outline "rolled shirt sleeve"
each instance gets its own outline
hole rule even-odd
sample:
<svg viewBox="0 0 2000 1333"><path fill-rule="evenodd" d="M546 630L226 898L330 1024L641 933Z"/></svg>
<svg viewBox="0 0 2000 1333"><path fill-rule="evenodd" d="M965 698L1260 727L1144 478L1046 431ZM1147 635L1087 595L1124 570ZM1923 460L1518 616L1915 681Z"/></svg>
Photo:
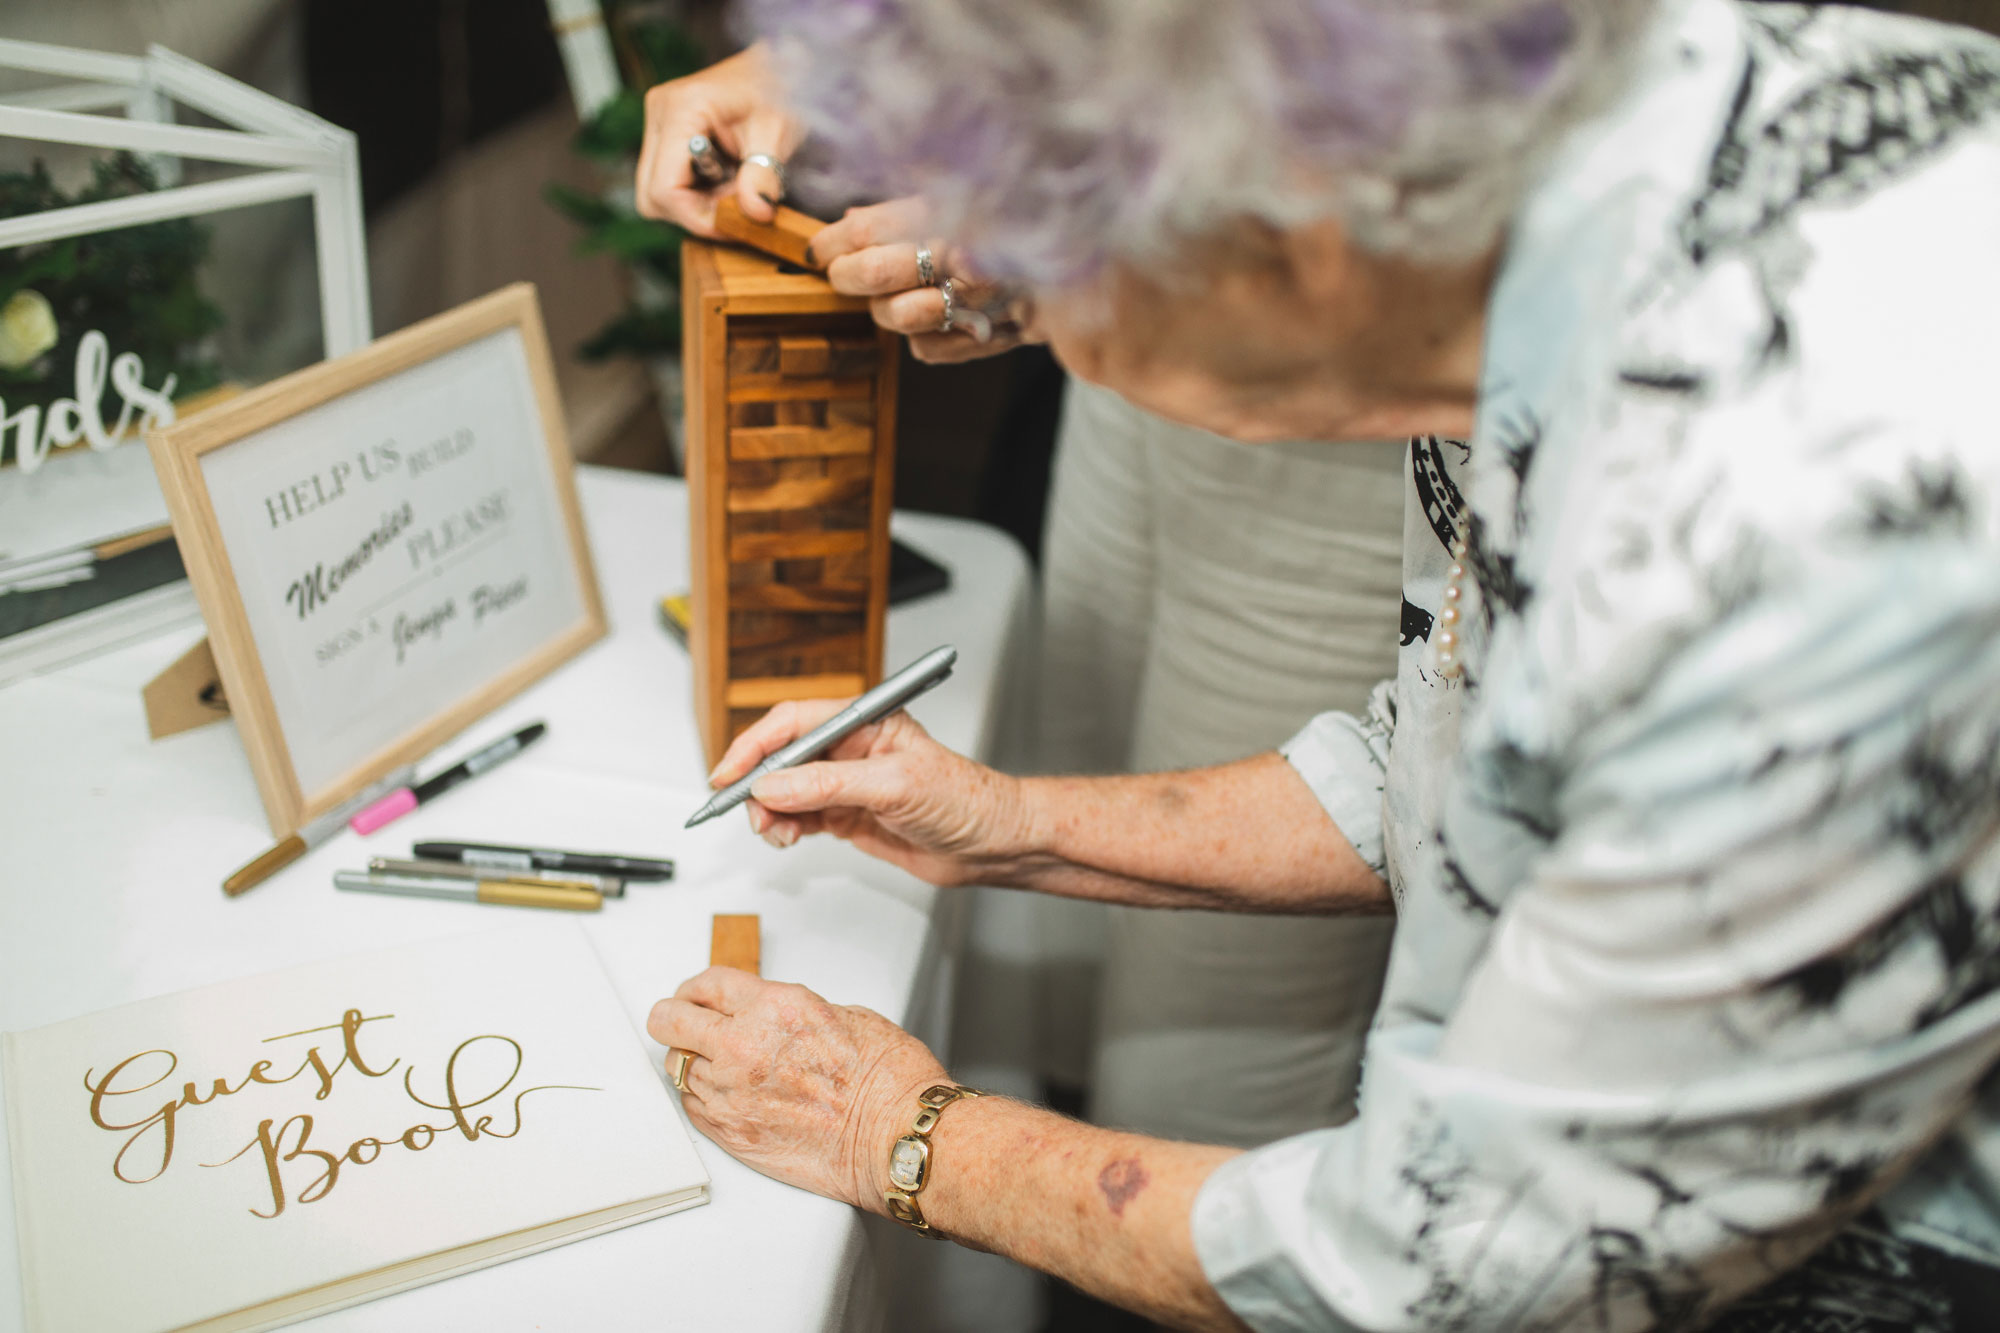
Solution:
<svg viewBox="0 0 2000 1333"><path fill-rule="evenodd" d="M1389 749L1394 730L1393 682L1378 683L1361 718L1333 710L1316 716L1280 749L1367 865L1379 875L1384 874L1383 796Z"/></svg>
<svg viewBox="0 0 2000 1333"><path fill-rule="evenodd" d="M1920 1160L1941 1134L1979 1116L1974 1091L2000 1055L2000 596L1987 550L1910 548L1740 613L1681 647L1637 697L1586 728L1565 751L1554 837L1498 902L1484 944L1447 1012L1390 1003L1370 1040L1358 1119L1247 1154L1221 1167L1198 1195L1192 1226L1203 1268L1229 1306L1255 1330L1634 1329L1689 1327L1798 1262ZM1337 818L1354 819L1379 771L1355 724L1319 719L1286 750ZM1389 991L1431 967L1417 909L1398 940ZM1446 808L1447 827L1492 814L1467 807L1481 784L1462 781ZM1328 778L1335 761L1362 777Z"/></svg>

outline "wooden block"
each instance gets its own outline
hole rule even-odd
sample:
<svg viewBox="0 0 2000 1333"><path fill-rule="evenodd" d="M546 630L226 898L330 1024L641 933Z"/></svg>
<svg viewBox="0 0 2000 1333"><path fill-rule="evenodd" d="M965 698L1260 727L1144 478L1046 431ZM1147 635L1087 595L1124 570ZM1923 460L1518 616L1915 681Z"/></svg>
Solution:
<svg viewBox="0 0 2000 1333"><path fill-rule="evenodd" d="M866 464L867 460L850 457L842 459L820 456L772 460L766 463L775 473L769 484L819 479L835 475L833 468L836 463L850 471L856 463Z"/></svg>
<svg viewBox="0 0 2000 1333"><path fill-rule="evenodd" d="M768 677L796 678L851 673L860 676L865 654L862 636L858 622L854 633L840 636L802 636L798 641L761 648L732 648L728 663L732 683L739 680Z"/></svg>
<svg viewBox="0 0 2000 1333"><path fill-rule="evenodd" d="M731 514L728 520L728 532L732 535L751 533L770 533L786 530L784 520L787 516L781 513L748 512Z"/></svg>
<svg viewBox="0 0 2000 1333"><path fill-rule="evenodd" d="M857 497L830 496L826 502L814 511L818 528L827 532L841 531L868 530L871 520L871 509L867 495L863 493Z"/></svg>
<svg viewBox="0 0 2000 1333"><path fill-rule="evenodd" d="M752 247L797 266L817 271L818 267L808 256L808 243L826 224L799 211L781 206L777 208L775 220L768 224L754 221L746 216L734 194L726 194L717 201L714 224L717 234Z"/></svg>
<svg viewBox="0 0 2000 1333"><path fill-rule="evenodd" d="M827 337L783 337L778 340L778 372L782 377L807 379L828 377L831 373L833 356L831 343ZM850 378L859 372L849 371Z"/></svg>
<svg viewBox="0 0 2000 1333"><path fill-rule="evenodd" d="M749 374L773 374L779 372L779 339L747 336L731 339L727 347L727 366L730 375Z"/></svg>
<svg viewBox="0 0 2000 1333"><path fill-rule="evenodd" d="M801 558L813 556L846 554L869 549L867 530L850 531L818 532L732 533L729 539L727 559L732 562L751 560Z"/></svg>
<svg viewBox="0 0 2000 1333"><path fill-rule="evenodd" d="M828 422L828 404L824 399L808 398L779 401L774 404L775 417L777 426L816 429L826 429Z"/></svg>
<svg viewBox="0 0 2000 1333"><path fill-rule="evenodd" d="M882 362L881 343L873 336L829 339L829 359L827 369L821 373L830 378L840 379L874 375Z"/></svg>
<svg viewBox="0 0 2000 1333"><path fill-rule="evenodd" d="M728 485L732 490L739 487L761 487L775 484L788 476L781 470L782 464L776 460L748 460L730 459L727 469Z"/></svg>
<svg viewBox="0 0 2000 1333"><path fill-rule="evenodd" d="M760 920L757 914L717 914L712 918L711 965L737 968L761 976Z"/></svg>
<svg viewBox="0 0 2000 1333"><path fill-rule="evenodd" d="M728 455L731 460L744 460L852 455L867 456L873 452L875 441L870 430L848 426L830 426L824 429L790 426L765 425L732 428L728 433Z"/></svg>
<svg viewBox="0 0 2000 1333"><path fill-rule="evenodd" d="M726 404L727 426L732 431L739 428L754 429L770 428L776 425L776 404L769 401Z"/></svg>
<svg viewBox="0 0 2000 1333"><path fill-rule="evenodd" d="M876 384L871 380L863 378L839 379L789 379L779 375L747 374L729 378L728 395L730 403L773 402L789 400L865 400L876 396Z"/></svg>
<svg viewBox="0 0 2000 1333"><path fill-rule="evenodd" d="M741 611L732 613L732 651L736 653L764 652L794 655L823 652L842 647L859 633L861 618L850 611L839 610L831 612ZM740 675L761 675L778 673L752 671Z"/></svg>
<svg viewBox="0 0 2000 1333"><path fill-rule="evenodd" d="M823 560L823 581L830 585L868 587L870 578L872 553L865 552L851 555L828 557Z"/></svg>
<svg viewBox="0 0 2000 1333"><path fill-rule="evenodd" d="M875 437L874 418L875 402L867 400L834 400L827 403L828 430L859 430L868 434L872 441ZM745 404L746 409L754 405Z"/></svg>
<svg viewBox="0 0 2000 1333"><path fill-rule="evenodd" d="M778 703L790 700L851 697L862 693L866 687L865 679L858 673L833 673L810 677L751 678L732 681L727 692L729 705L733 708L766 710Z"/></svg>
<svg viewBox="0 0 2000 1333"><path fill-rule="evenodd" d="M774 582L778 585L798 587L814 587L826 581L825 571L827 562L825 556L805 559L792 559L773 562Z"/></svg>
<svg viewBox="0 0 2000 1333"><path fill-rule="evenodd" d="M699 241L705 296L716 298L732 320L758 316L819 316L842 317L831 322L864 329L871 323L869 298L836 293L822 274L798 268L772 256L742 246Z"/></svg>
<svg viewBox="0 0 2000 1333"><path fill-rule="evenodd" d="M860 618L846 611L822 612L759 611L736 609L730 612L728 628L732 650L777 648L792 651L810 647L832 636L850 635L858 630Z"/></svg>
<svg viewBox="0 0 2000 1333"><path fill-rule="evenodd" d="M864 475L859 477L823 477L782 481L767 486L732 489L725 503L731 513L799 509L808 507L833 505L860 498L865 502L872 484L872 477Z"/></svg>
<svg viewBox="0 0 2000 1333"><path fill-rule="evenodd" d="M798 612L839 612L860 610L865 606L867 591L865 584L843 585L820 583L804 586L778 582L766 579L747 583L732 590L732 599L735 605L747 609Z"/></svg>

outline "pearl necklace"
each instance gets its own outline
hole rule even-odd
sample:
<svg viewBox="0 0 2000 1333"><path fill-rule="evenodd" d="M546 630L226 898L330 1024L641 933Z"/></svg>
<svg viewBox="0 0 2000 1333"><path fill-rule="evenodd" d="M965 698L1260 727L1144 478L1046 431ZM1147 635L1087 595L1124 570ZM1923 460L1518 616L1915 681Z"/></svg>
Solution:
<svg viewBox="0 0 2000 1333"><path fill-rule="evenodd" d="M1438 618L1441 627L1435 639L1437 671L1446 679L1457 679L1463 674L1463 662L1459 655L1460 643L1459 629L1462 624L1467 564L1469 550L1464 529L1460 529L1449 548L1452 560Z"/></svg>

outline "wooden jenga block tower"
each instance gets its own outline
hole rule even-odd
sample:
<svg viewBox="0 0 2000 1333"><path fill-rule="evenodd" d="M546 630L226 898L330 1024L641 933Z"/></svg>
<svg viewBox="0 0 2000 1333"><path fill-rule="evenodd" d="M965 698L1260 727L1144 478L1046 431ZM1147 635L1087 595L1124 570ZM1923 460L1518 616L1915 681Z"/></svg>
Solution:
<svg viewBox="0 0 2000 1333"><path fill-rule="evenodd" d="M881 680L888 579L898 340L873 324L865 300L840 296L819 276L751 251L689 239L682 252L688 486L692 543L690 640L699 731L711 765L734 737L777 701L856 694Z"/></svg>

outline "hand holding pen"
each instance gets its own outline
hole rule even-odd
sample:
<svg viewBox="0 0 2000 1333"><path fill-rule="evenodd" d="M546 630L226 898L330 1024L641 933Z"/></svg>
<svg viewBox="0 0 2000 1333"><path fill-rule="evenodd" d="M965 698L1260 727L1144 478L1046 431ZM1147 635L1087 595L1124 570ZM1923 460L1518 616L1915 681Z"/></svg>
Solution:
<svg viewBox="0 0 2000 1333"><path fill-rule="evenodd" d="M720 791L686 821L689 829L735 807L751 797L756 782L767 774L801 765L833 750L853 734L903 709L908 703L947 679L958 656L955 649L946 645L933 650L858 697L840 707L806 733L765 754L755 765ZM737 748L733 745L711 780L717 781Z"/></svg>
<svg viewBox="0 0 2000 1333"><path fill-rule="evenodd" d="M787 848L806 835L827 832L934 885L1021 883L1035 871L1041 847L1033 784L995 771L939 745L907 712L898 712L850 735L822 760L762 775L747 807L752 828L775 846ZM751 770L762 756L775 752L840 710L837 701L809 701L778 706L737 739L719 767L715 782L733 782Z"/></svg>
<svg viewBox="0 0 2000 1333"><path fill-rule="evenodd" d="M1040 829L1030 784L987 768L940 745L907 712L897 711L849 734L821 760L763 774L754 781L754 798L747 807L753 829L774 845L786 848L808 833L830 832L932 884L1013 883L1012 876L1030 874L1038 863ZM764 759L779 752L843 710L837 700L781 704L736 739L713 776L714 785L738 782Z"/></svg>

